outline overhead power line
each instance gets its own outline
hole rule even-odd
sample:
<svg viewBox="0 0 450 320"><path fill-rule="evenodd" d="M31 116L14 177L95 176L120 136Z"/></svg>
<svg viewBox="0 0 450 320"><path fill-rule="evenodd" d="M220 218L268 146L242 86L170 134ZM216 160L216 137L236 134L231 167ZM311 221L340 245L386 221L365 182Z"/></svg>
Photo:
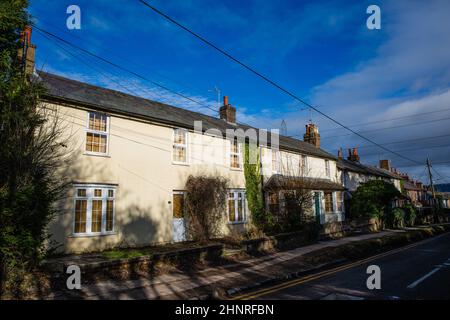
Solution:
<svg viewBox="0 0 450 320"><path fill-rule="evenodd" d="M431 136L427 137L410 139L402 140L391 142L381 143L384 145L388 145L397 144L415 141L420 141L424 140L441 138L446 137L450 137L450 134L444 134L446 135L441 135ZM372 145L360 145L362 146L358 146L357 145L358 149L368 148L375 147ZM339 149L335 149L336 152Z"/></svg>
<svg viewBox="0 0 450 320"><path fill-rule="evenodd" d="M351 127L357 127L369 125L379 123L383 123L388 122L393 120L397 120L419 116L426 115L448 111L450 110L450 108L443 108L445 109L441 109L433 111L408 115L399 117L388 118L386 119L368 122L349 125ZM333 127L335 128L331 128L323 129L321 131L322 133L328 131L338 130L343 128L337 127Z"/></svg>
<svg viewBox="0 0 450 320"><path fill-rule="evenodd" d="M121 70L129 73L160 88L178 96L207 108L217 113L218 111L196 100L181 93L177 92L146 77L131 70L113 62L98 55L90 51L76 45L60 37L33 24L33 27L42 32L62 42L83 52L104 62Z"/></svg>
<svg viewBox="0 0 450 320"><path fill-rule="evenodd" d="M101 44L97 41L92 41L92 39L87 39L80 36L75 33L71 32L66 28L63 28L50 22L47 20L42 18L42 16L33 15L33 17L38 19L38 22L49 26L75 39L83 41L84 44L88 42L90 47L94 47L103 51L107 51L111 56L116 58L124 62L130 63L136 67L140 69L146 68L150 68L151 73L172 83L185 89L195 92L200 95L204 94L202 91L185 82L181 82L180 80L170 77L165 74L161 73L161 70L155 70L155 67L149 66L147 62L146 64L136 62L122 56L110 48ZM40 11L43 15L46 13L35 8L34 7L34 11ZM118 40L125 40L123 37Z"/></svg>
<svg viewBox="0 0 450 320"><path fill-rule="evenodd" d="M414 151L421 150L425 150L439 148L449 148L450 146L450 144L443 144L445 145L427 146L417 147L402 149L396 150L399 152ZM381 154L378 152L371 152L367 153L364 153L364 156L367 156Z"/></svg>
<svg viewBox="0 0 450 320"><path fill-rule="evenodd" d="M317 108L299 97L272 80L262 74L233 56L198 34L186 27L169 16L143 0L138 1L153 11L192 35L204 43L213 48L228 58L262 79L283 92L292 98L300 102L311 109L338 125L367 141L390 153L394 154L406 160L417 164L422 165L423 163L417 161L404 156L379 144L371 139L368 138L353 130L332 117L321 111Z"/></svg>
<svg viewBox="0 0 450 320"><path fill-rule="evenodd" d="M450 120L450 117L444 117L446 118L435 119L427 121L423 121L406 124L394 126L376 128L368 130L360 131L358 132L361 133L366 133L373 132L381 130L395 129L400 128L412 126L425 124L438 122L443 121ZM340 137L351 135L352 134L341 134L337 135L323 136L322 139L327 139L331 138Z"/></svg>
<svg viewBox="0 0 450 320"><path fill-rule="evenodd" d="M102 75L110 81L115 83L129 93L133 95L139 95L137 92L132 90L128 87L123 84L119 81L111 77L99 68L95 67L89 63L84 59L68 49L54 39L38 30L37 31L50 42L62 50L67 54L81 63L85 65L89 68ZM161 100L165 100L163 96L156 92L149 91L144 88L140 88L131 82L126 83L139 90L143 90L148 93L157 95Z"/></svg>
<svg viewBox="0 0 450 320"><path fill-rule="evenodd" d="M165 90L195 103L216 113L219 113L219 111L206 105L203 103L191 98L186 96L158 83L143 76L137 73L111 61L76 45L67 40L60 37L50 32L38 27L34 25L32 26L37 29L37 31L52 37L57 40L78 50L90 56L98 59L121 70L129 73L137 77L153 84ZM251 128L255 127L245 122L239 121L239 124L247 126ZM117 84L123 87L128 91L131 91L119 83Z"/></svg>

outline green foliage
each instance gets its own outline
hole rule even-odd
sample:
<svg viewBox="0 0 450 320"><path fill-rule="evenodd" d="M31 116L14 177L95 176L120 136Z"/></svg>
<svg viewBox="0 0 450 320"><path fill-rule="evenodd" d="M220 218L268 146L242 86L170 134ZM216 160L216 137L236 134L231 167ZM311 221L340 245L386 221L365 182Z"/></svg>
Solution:
<svg viewBox="0 0 450 320"><path fill-rule="evenodd" d="M405 221L405 211L401 208L397 207L390 211L386 218L386 225L391 228L400 228L404 227Z"/></svg>
<svg viewBox="0 0 450 320"><path fill-rule="evenodd" d="M417 213L416 210L413 205L412 205L408 203L403 206L403 209L405 213L405 222L407 226L414 226L417 217Z"/></svg>
<svg viewBox="0 0 450 320"><path fill-rule="evenodd" d="M353 195L350 204L350 213L349 215L351 219L362 218L369 218L378 217L381 221L385 220L390 213L392 200L401 195L394 185L388 182L381 180L371 180L359 186Z"/></svg>
<svg viewBox="0 0 450 320"><path fill-rule="evenodd" d="M42 256L45 242L48 237L46 228L55 211L54 204L64 190L64 180L56 176L61 161L60 143L58 139L60 132L56 123L50 124L38 107L39 101L38 97L45 91L38 82L28 80L22 72L21 65L17 58L20 31L29 23L26 11L27 1L12 0L14 1L1 1L0 8L0 157L0 295L5 291L20 287L20 280L26 272L36 266Z"/></svg>
<svg viewBox="0 0 450 320"><path fill-rule="evenodd" d="M252 216L252 221L256 227L262 230L265 229L274 223L273 218L270 213L265 212L262 188L262 178L260 172L259 152L256 144L252 143L245 143L244 160L244 172L246 184L246 195L248 207ZM250 163L250 152L252 152L255 156L256 163Z"/></svg>

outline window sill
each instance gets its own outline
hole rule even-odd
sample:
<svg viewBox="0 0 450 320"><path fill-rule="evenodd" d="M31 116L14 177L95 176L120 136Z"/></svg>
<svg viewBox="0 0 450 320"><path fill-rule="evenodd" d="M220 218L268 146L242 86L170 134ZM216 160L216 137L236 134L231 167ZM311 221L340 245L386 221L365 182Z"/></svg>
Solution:
<svg viewBox="0 0 450 320"><path fill-rule="evenodd" d="M190 166L190 163L184 162L180 162L172 161L172 164L175 165L186 166Z"/></svg>
<svg viewBox="0 0 450 320"><path fill-rule="evenodd" d="M73 234L67 237L70 238L84 238L99 237L115 235L117 235L117 232L104 232L106 233L101 233L83 234Z"/></svg>
<svg viewBox="0 0 450 320"><path fill-rule="evenodd" d="M235 171L242 172L243 170L243 168L236 168L230 167L230 170Z"/></svg>
<svg viewBox="0 0 450 320"><path fill-rule="evenodd" d="M246 221L240 221L230 222L229 220L228 224L231 225L240 225L245 224L248 222Z"/></svg>
<svg viewBox="0 0 450 320"><path fill-rule="evenodd" d="M112 157L108 154L99 153L91 152L84 152L83 155L88 156L94 156L99 157L110 158Z"/></svg>

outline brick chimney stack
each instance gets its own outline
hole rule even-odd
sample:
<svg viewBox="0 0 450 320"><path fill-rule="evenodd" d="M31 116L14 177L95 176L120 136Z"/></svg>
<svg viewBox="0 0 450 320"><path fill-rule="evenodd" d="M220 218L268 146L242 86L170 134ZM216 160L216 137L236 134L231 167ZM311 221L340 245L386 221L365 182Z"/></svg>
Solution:
<svg viewBox="0 0 450 320"><path fill-rule="evenodd" d="M310 123L306 125L306 132L304 135L304 141L313 145L318 148L320 148L320 135L318 131L318 127L314 124Z"/></svg>
<svg viewBox="0 0 450 320"><path fill-rule="evenodd" d="M349 161L358 162L360 161L360 156L358 154L357 148L352 148L354 149L348 149L348 153L349 153L348 159Z"/></svg>
<svg viewBox="0 0 450 320"><path fill-rule="evenodd" d="M26 26L20 35L20 39L21 47L18 51L18 58L26 75L30 75L33 74L35 65L35 54L36 46L31 43L31 36L32 30L31 26Z"/></svg>
<svg viewBox="0 0 450 320"><path fill-rule="evenodd" d="M388 171L392 171L393 168L391 166L390 160L384 159L385 160L380 160L379 163L379 167Z"/></svg>
<svg viewBox="0 0 450 320"><path fill-rule="evenodd" d="M338 151L338 159L340 160L344 159L343 158L342 148L339 148Z"/></svg>
<svg viewBox="0 0 450 320"><path fill-rule="evenodd" d="M232 106L232 105L228 103L228 96L224 96L224 104L221 108L220 106L220 119L222 119L228 122L229 123L235 124L236 122L236 108Z"/></svg>

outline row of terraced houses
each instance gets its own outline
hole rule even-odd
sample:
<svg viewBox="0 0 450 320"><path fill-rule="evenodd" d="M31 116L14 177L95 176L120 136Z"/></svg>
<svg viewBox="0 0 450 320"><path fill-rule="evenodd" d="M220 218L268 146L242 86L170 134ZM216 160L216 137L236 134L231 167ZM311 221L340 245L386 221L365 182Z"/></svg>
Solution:
<svg viewBox="0 0 450 320"><path fill-rule="evenodd" d="M57 241L65 253L94 251L119 246L138 246L187 240L183 209L185 183L188 176L201 174L221 176L228 179L227 206L221 233L226 234L232 232L245 232L252 223L247 204L243 163L243 144L236 139L227 139L226 130L252 129L236 120L236 110L225 97L218 118L43 72L34 72L34 77L49 90L42 98L43 105L61 119L67 147L73 161L69 171L63 173L71 182L69 193L61 205L62 213L50 225L52 240ZM288 182L296 179L307 187L314 196L310 214L323 224L345 221L346 202L353 191L362 183L371 179L381 179L392 182L400 191L402 177L390 168L389 162L382 160L380 168L361 164L356 148L350 151L346 160L341 153L335 156L320 148L320 134L316 125L308 123L302 140L280 135L276 149L271 143L259 144L260 166L263 183L265 205L272 210L282 210L283 197ZM25 55L31 68L34 61L34 47L30 45ZM199 120L202 125L200 132L195 126Z"/></svg>

